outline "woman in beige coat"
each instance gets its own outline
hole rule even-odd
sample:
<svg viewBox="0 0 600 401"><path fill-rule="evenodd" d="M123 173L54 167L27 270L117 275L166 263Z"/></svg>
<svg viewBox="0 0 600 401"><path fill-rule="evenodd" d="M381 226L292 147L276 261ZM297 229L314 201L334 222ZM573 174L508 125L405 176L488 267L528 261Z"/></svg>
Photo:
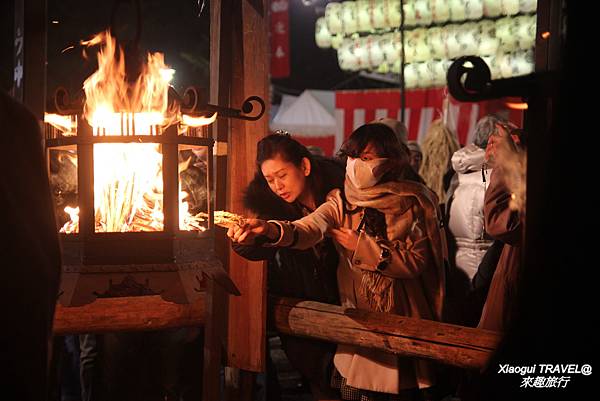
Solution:
<svg viewBox="0 0 600 401"><path fill-rule="evenodd" d="M309 215L293 222L281 221L248 220L245 226L232 231L230 236L234 242L252 243L257 235L266 236L269 241L265 246L288 247L306 250L328 235L334 238L340 257L337 275L342 306L440 321L444 289L444 244L439 222L438 200L434 193L425 186L409 164L408 148L397 140L392 130L384 124L367 124L355 130L339 152L347 158L344 193L337 189L330 192L326 202ZM334 361L336 370L332 382L341 389L342 400L371 400L422 399L422 389L428 389L435 384L431 363L425 361L354 346L338 345Z"/></svg>

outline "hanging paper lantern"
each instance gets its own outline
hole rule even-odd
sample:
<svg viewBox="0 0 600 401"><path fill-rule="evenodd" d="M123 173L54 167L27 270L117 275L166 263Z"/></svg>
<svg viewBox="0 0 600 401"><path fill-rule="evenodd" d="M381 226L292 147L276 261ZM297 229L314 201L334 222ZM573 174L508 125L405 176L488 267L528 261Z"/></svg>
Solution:
<svg viewBox="0 0 600 401"><path fill-rule="evenodd" d="M492 55L488 56L483 56L482 58L488 66L490 70L492 79L498 79L502 78L502 75L499 62L499 57L496 55Z"/></svg>
<svg viewBox="0 0 600 401"><path fill-rule="evenodd" d="M355 1L346 1L342 3L342 20L343 32L346 36L357 32L358 28L357 7Z"/></svg>
<svg viewBox="0 0 600 401"><path fill-rule="evenodd" d="M371 3L369 0L356 0L357 16L357 28L359 32L369 32L373 30L373 25L371 19L370 9Z"/></svg>
<svg viewBox="0 0 600 401"><path fill-rule="evenodd" d="M413 29L414 30L408 30L404 32L405 40L405 50L404 48L405 63L407 64L415 62L416 50L416 44L417 38L414 36L419 33L414 31L417 31Z"/></svg>
<svg viewBox="0 0 600 401"><path fill-rule="evenodd" d="M417 26L418 25L424 26L432 24L432 12L430 7L429 0L414 0L415 18Z"/></svg>
<svg viewBox="0 0 600 401"><path fill-rule="evenodd" d="M381 47L382 37L378 35L370 35L362 39L363 43L366 47L368 55L370 67L371 70L375 70L382 64L385 62L385 57L383 51Z"/></svg>
<svg viewBox="0 0 600 401"><path fill-rule="evenodd" d="M428 29L429 45L430 45L431 55L433 58L442 59L446 57L446 48L443 33L443 29L440 27L433 27Z"/></svg>
<svg viewBox="0 0 600 401"><path fill-rule="evenodd" d="M421 88L425 88L433 86L434 80L434 76L433 72L430 68L428 63L424 62L420 62L415 65L418 76L417 86Z"/></svg>
<svg viewBox="0 0 600 401"><path fill-rule="evenodd" d="M325 9L325 18L329 32L334 35L337 34L342 33L342 26L343 28L342 19L342 7L341 3L328 3Z"/></svg>
<svg viewBox="0 0 600 401"><path fill-rule="evenodd" d="M537 8L537 0L520 0L519 3L519 8L520 12L525 13L527 13L536 12Z"/></svg>
<svg viewBox="0 0 600 401"><path fill-rule="evenodd" d="M480 39L479 43L478 54L481 55L491 55L497 53L500 43L499 39L496 36L496 25L494 21L485 20L478 23Z"/></svg>
<svg viewBox="0 0 600 401"><path fill-rule="evenodd" d="M535 67L533 50L527 51L521 51L514 53L512 70L513 76L517 76L526 75L534 72Z"/></svg>
<svg viewBox="0 0 600 401"><path fill-rule="evenodd" d="M457 25L448 25L443 28L443 36L446 50L445 54L445 58L453 59L458 57L462 54L460 52L461 48L459 43L457 39L458 27Z"/></svg>
<svg viewBox="0 0 600 401"><path fill-rule="evenodd" d="M387 14L386 5L383 0L374 0L372 1L368 1L368 7L367 7L371 24L374 29L385 29L389 28L389 24L387 18Z"/></svg>
<svg viewBox="0 0 600 401"><path fill-rule="evenodd" d="M513 65L515 64L514 57L513 53L504 53L498 56L498 60L500 68L502 78L509 78L513 76Z"/></svg>
<svg viewBox="0 0 600 401"><path fill-rule="evenodd" d="M433 77L432 86L445 86L447 83L447 71L451 63L451 60L431 60L427 62L429 67L430 71L432 71Z"/></svg>
<svg viewBox="0 0 600 401"><path fill-rule="evenodd" d="M515 19L507 17L496 21L496 36L500 41L500 51L507 53L516 50L518 46L518 38L516 34L516 26Z"/></svg>
<svg viewBox="0 0 600 401"><path fill-rule="evenodd" d="M400 0L377 0L383 2L385 6L381 8L385 10L387 18L387 22L386 27L393 29L398 28L401 24L401 11Z"/></svg>
<svg viewBox="0 0 600 401"><path fill-rule="evenodd" d="M331 41L331 46L332 48L338 50L341 45L344 39L344 38L343 34L339 33L341 34L333 35Z"/></svg>
<svg viewBox="0 0 600 401"><path fill-rule="evenodd" d="M405 2L403 6L404 16L404 26L407 27L412 27L416 25L416 11L414 7L414 3L412 2Z"/></svg>
<svg viewBox="0 0 600 401"><path fill-rule="evenodd" d="M516 35L518 38L518 45L521 50L527 50L533 48L535 43L536 24L536 20L535 16L520 16L515 18L516 26Z"/></svg>
<svg viewBox="0 0 600 401"><path fill-rule="evenodd" d="M327 25L324 17L322 17L317 19L315 27L315 39L316 43L319 48L327 48L331 47L332 36L327 27Z"/></svg>
<svg viewBox="0 0 600 401"><path fill-rule="evenodd" d="M465 9L466 19L471 20L477 20L483 17L483 0L467 0L465 3Z"/></svg>
<svg viewBox="0 0 600 401"><path fill-rule="evenodd" d="M393 32L382 35L380 43L380 47L384 55L386 63L393 65L396 61L400 60L402 45L401 41L400 32Z"/></svg>
<svg viewBox="0 0 600 401"><path fill-rule="evenodd" d="M431 59L431 52L429 44L427 30L423 28L420 28L407 32L406 43L406 47L405 54L407 58L407 62L423 62Z"/></svg>
<svg viewBox="0 0 600 401"><path fill-rule="evenodd" d="M479 28L477 24L472 22L460 25L457 30L456 39L460 46L460 56L477 55L478 51L479 43Z"/></svg>
<svg viewBox="0 0 600 401"><path fill-rule="evenodd" d="M354 71L358 69L358 62L352 48L353 46L353 40L348 38L349 39L344 39L342 43L337 52L338 58L338 64L342 70L350 71Z"/></svg>
<svg viewBox="0 0 600 401"><path fill-rule="evenodd" d="M502 12L501 0L483 0L483 12L484 16L493 18L499 16L503 13Z"/></svg>
<svg viewBox="0 0 600 401"><path fill-rule="evenodd" d="M430 5L432 14L432 18L433 22L438 23L438 24L447 22L450 18L450 12L449 5L447 0L431 0Z"/></svg>
<svg viewBox="0 0 600 401"><path fill-rule="evenodd" d="M395 74L399 74L400 72L400 67L401 63L400 60L396 60L393 64L389 64L390 69L391 73Z"/></svg>
<svg viewBox="0 0 600 401"><path fill-rule="evenodd" d="M351 50L354 54L357 65L356 66L356 70L370 69L371 66L369 56L366 45L363 38L355 38L352 42Z"/></svg>
<svg viewBox="0 0 600 401"><path fill-rule="evenodd" d="M389 74L391 71L390 66L385 62L381 64L380 64L378 68L375 71L380 74Z"/></svg>
<svg viewBox="0 0 600 401"><path fill-rule="evenodd" d="M417 87L418 83L419 75L416 66L412 64L405 65L404 74L405 87L409 89ZM397 72L392 69L393 73L399 73L400 66L398 61Z"/></svg>
<svg viewBox="0 0 600 401"><path fill-rule="evenodd" d="M502 14L504 15L511 16L519 13L519 0L502 0L501 2Z"/></svg>
<svg viewBox="0 0 600 401"><path fill-rule="evenodd" d="M467 18L466 11L466 0L449 0L450 16L450 20L456 22L463 21Z"/></svg>

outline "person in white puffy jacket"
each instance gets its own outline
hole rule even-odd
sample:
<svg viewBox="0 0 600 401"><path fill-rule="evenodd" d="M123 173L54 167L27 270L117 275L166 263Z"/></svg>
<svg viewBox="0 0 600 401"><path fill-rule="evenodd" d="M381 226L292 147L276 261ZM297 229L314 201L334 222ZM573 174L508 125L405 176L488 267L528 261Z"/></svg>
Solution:
<svg viewBox="0 0 600 401"><path fill-rule="evenodd" d="M448 191L446 203L449 229L455 240L456 249L454 265L468 277L469 284L475 274L483 256L493 241L485 232L483 209L485 193L492 170L485 165L485 150L489 136L495 132L498 124L505 125L509 123L494 116L488 115L479 120L475 128L474 142L460 149L453 154L451 161L455 173Z"/></svg>

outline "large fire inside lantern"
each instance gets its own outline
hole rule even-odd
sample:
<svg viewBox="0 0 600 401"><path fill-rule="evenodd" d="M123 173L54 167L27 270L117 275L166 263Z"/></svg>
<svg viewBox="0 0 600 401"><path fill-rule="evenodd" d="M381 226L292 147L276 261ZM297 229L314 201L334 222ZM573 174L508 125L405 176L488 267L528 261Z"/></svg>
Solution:
<svg viewBox="0 0 600 401"><path fill-rule="evenodd" d="M108 31L81 43L86 46L101 46L98 55L98 70L84 81L85 100L71 102L67 92L61 89L56 91L54 112L46 115L46 144L52 181L62 225L64 272L61 302L72 306L89 302L99 296L138 295L161 294L165 299L180 302L192 302L203 289L207 277L215 279L232 293L237 291L214 255L212 199L212 152L214 140L207 136L207 125L213 122L218 115L255 120L264 113L264 102L257 97L250 98L243 104L243 111L218 107L202 102L200 90L189 87L181 98L169 84L173 71L166 66L161 53L148 54L143 62L133 64L120 47ZM243 115L251 112L253 100L263 107L258 116Z"/></svg>

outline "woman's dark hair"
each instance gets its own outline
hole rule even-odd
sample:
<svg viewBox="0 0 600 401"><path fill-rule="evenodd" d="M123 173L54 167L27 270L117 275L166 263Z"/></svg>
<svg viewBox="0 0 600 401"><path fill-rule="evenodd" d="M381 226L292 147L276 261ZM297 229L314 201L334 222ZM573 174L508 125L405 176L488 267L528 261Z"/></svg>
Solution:
<svg viewBox="0 0 600 401"><path fill-rule="evenodd" d="M358 158L367 146L372 143L379 157L391 159L395 163L395 167L382 178L381 182L396 180L408 180L423 183L423 181L410 165L410 152L406 144L402 143L397 137L392 129L387 125L379 123L370 123L357 128L344 143L338 153L338 157L345 157Z"/></svg>
<svg viewBox="0 0 600 401"><path fill-rule="evenodd" d="M306 157L312 162L312 155L306 147L291 137L291 135L283 133L275 133L267 136L260 140L257 145L257 155L256 160L257 168L260 170L262 163L267 160L276 158L278 156L300 168L302 163L302 159Z"/></svg>
<svg viewBox="0 0 600 401"><path fill-rule="evenodd" d="M275 133L267 136L260 140L257 145L257 155L256 159L257 169L257 176L266 187L268 185L261 171L261 165L267 160L280 157L284 160L293 164L300 169L304 157L310 161L311 167L310 173L307 177L307 184L313 195L317 205L323 203L328 192L335 188L343 188L343 178L335 180L334 177L329 177L329 172L322 168L321 157L312 155L306 147L294 139L288 133ZM325 177L333 179L324 179Z"/></svg>

